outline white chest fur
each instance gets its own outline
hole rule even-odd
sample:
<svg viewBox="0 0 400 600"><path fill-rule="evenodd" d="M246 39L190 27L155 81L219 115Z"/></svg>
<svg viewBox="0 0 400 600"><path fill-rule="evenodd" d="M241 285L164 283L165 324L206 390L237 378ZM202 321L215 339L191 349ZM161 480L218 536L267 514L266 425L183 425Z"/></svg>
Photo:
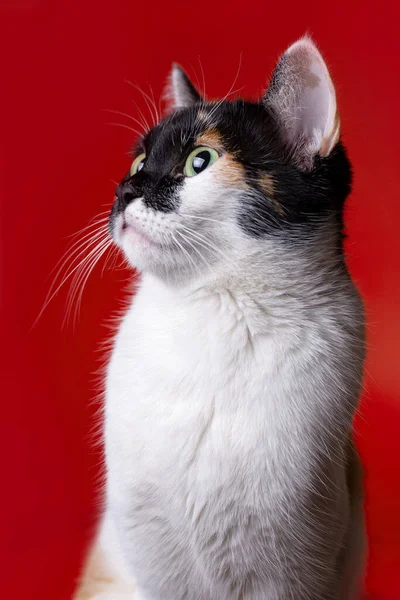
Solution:
<svg viewBox="0 0 400 600"><path fill-rule="evenodd" d="M233 294L225 289L180 294L147 276L121 326L109 367L106 403L106 448L108 472L108 502L119 529L122 549L143 587L150 582L169 599L165 579L171 576L171 598L187 597L190 577L196 589L210 579L213 593L226 594L223 572L233 568L238 578L245 576L266 550L271 555L266 570L276 570L286 543L288 521L302 507L304 489L312 493L319 475L321 451L339 452L350 429L352 412L357 399L358 361L351 369L354 336L348 334L352 288L345 285L338 296L339 305L347 307L339 313L334 300L301 312L297 300L279 311L271 297L268 309L248 294ZM344 516L337 511L345 475L344 468L331 475L337 490L331 498L339 522ZM163 555L177 555L176 571L185 583L180 591L173 576L174 564ZM348 301L344 303L343 289L348 291ZM161 545L168 548L157 557ZM338 348L343 355L338 364ZM304 519L304 529L310 524Z"/></svg>
<svg viewBox="0 0 400 600"><path fill-rule="evenodd" d="M164 493L168 495L172 482L183 491L193 470L201 480L202 491L212 482L204 480L201 469L202 461L209 476L212 465L218 473L218 486L224 477L240 477L240 463L248 471L250 464L255 466L260 453L264 462L273 461L275 452L281 453L277 437L283 436L285 419L293 435L293 399L286 394L291 382L282 380L288 367L288 355L301 341L301 326L297 333L291 324L290 349L284 345L288 343L288 329L283 326L274 331L268 331L267 317L264 332L257 336L251 329L251 306L239 306L229 292L209 293L201 291L191 295L180 295L169 290L154 280L146 280L121 326L109 371L107 397L107 451L111 478L116 475L119 487L132 486L137 477L156 477L159 485L165 485ZM243 310L247 310L250 320L246 319Z"/></svg>

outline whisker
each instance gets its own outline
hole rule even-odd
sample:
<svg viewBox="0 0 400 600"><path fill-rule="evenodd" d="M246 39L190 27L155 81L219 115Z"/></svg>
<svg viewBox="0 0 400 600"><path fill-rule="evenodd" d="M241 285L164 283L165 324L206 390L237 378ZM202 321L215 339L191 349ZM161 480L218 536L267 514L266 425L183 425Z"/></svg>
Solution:
<svg viewBox="0 0 400 600"><path fill-rule="evenodd" d="M117 247L113 244L111 244L107 253L101 273L101 277L103 277L105 270L107 269L112 257L116 256L114 254L118 255L118 251Z"/></svg>
<svg viewBox="0 0 400 600"><path fill-rule="evenodd" d="M201 273L199 268L197 264L194 261L190 254L181 244L176 238L174 234L172 232L172 236L173 240L176 244L184 253L188 258L189 259L191 268L194 275L196 274L196 270L199 275Z"/></svg>
<svg viewBox="0 0 400 600"><path fill-rule="evenodd" d="M149 131L151 128L143 112L140 107L136 101L132 99L132 101L136 107L137 111L138 111L141 118L146 126L144 130Z"/></svg>
<svg viewBox="0 0 400 600"><path fill-rule="evenodd" d="M64 239L72 238L71 242L66 251L65 254L71 252L73 248L79 244L83 241L93 236L95 236L99 233L107 233L108 218L105 218L98 221L91 224L91 225L84 228L82 230L68 236ZM74 238L79 237L80 238L74 241ZM62 256L60 260L62 260Z"/></svg>
<svg viewBox="0 0 400 600"><path fill-rule="evenodd" d="M193 245L181 231L177 230L174 232L176 233L188 244L192 247L192 248L198 255L203 261L206 265L207 267L211 268L211 266L200 251Z"/></svg>
<svg viewBox="0 0 400 600"><path fill-rule="evenodd" d="M81 268L76 274L76 283L74 280L70 293L65 316L63 322L63 326L65 325L72 312L73 303L75 299L75 302L73 324L75 325L79 314L84 288L91 273L101 257L110 246L112 243L112 239L102 241L96 249L96 251L92 257L86 259Z"/></svg>
<svg viewBox="0 0 400 600"><path fill-rule="evenodd" d="M100 238L104 237L104 238L108 237L107 231L102 229L95 232L91 232L87 234L70 246L49 274L50 276L58 267L58 270L54 277L50 290L57 280L58 277L68 262L71 262L71 268L78 259L89 249L87 248L98 242Z"/></svg>
<svg viewBox="0 0 400 600"><path fill-rule="evenodd" d="M198 61L200 66L202 77L203 84L202 91L202 96L203 100L205 100L206 94L206 88L204 72L200 58L200 54L198 57Z"/></svg>
<svg viewBox="0 0 400 600"><path fill-rule="evenodd" d="M106 229L102 227L98 227L95 231L90 232L72 244L56 264L51 273L57 270L45 299L42 307L31 328L31 331L39 320L50 303L57 294L66 281L78 270L85 258L81 259L82 255L92 246L99 243L99 240L108 238L108 233ZM67 269L66 273L59 284L57 284L58 279L68 263L71 263Z"/></svg>
<svg viewBox="0 0 400 600"><path fill-rule="evenodd" d="M190 62L190 66L195 78L196 89L200 92L201 88L198 76L196 71L192 64Z"/></svg>
<svg viewBox="0 0 400 600"><path fill-rule="evenodd" d="M117 246L114 246L115 252L110 256L114 257L112 259L112 263L110 267L110 269L114 270L120 268L125 264L126 260L125 258L119 250ZM117 268L117 262L118 258L122 258L120 263Z"/></svg>
<svg viewBox="0 0 400 600"><path fill-rule="evenodd" d="M185 219L188 218L199 220L214 222L218 224L219 226L221 223L221 221L212 218L195 215L192 215L180 212L179 215L185 218Z"/></svg>
<svg viewBox="0 0 400 600"><path fill-rule="evenodd" d="M71 266L78 259L81 254L86 251L88 246L93 245L96 241L102 237L107 237L109 232L102 226L93 231L87 233L69 246L50 272L49 276L53 274L56 269L59 268L57 273L54 278L55 281L68 261L71 261Z"/></svg>
<svg viewBox="0 0 400 600"><path fill-rule="evenodd" d="M132 132L141 137L142 137L143 133L138 130L127 125L113 122L107 122L106 125L109 125L123 128L128 130Z"/></svg>
<svg viewBox="0 0 400 600"><path fill-rule="evenodd" d="M229 90L225 96L218 101L212 109L207 115L205 119L208 123L212 116L215 112L232 92L233 89L237 81L239 74L242 62L242 53L240 53L239 58L239 63L237 71L233 82Z"/></svg>
<svg viewBox="0 0 400 600"><path fill-rule="evenodd" d="M158 110L161 116L163 114L162 103L163 99L161 95L160 96L158 102Z"/></svg>
<svg viewBox="0 0 400 600"><path fill-rule="evenodd" d="M149 88L151 93L152 101L152 103L154 107L155 113L156 111L157 121L155 122L159 122L160 121L160 117L159 112L156 105L154 95L153 90L150 84L149 83Z"/></svg>
<svg viewBox="0 0 400 600"><path fill-rule="evenodd" d="M74 323L76 323L79 313L84 290L87 282L94 268L97 264L106 251L112 246L112 241L108 239L93 257L91 263L86 263L86 277L81 277L80 290L76 300L75 309L75 314ZM82 268L82 274L84 271Z"/></svg>
<svg viewBox="0 0 400 600"><path fill-rule="evenodd" d="M102 109L106 112L123 116L131 120L144 129L143 133L145 133L145 127L143 127L143 122L142 124L139 120L132 116L127 113L122 112L117 110L109 109Z"/></svg>
<svg viewBox="0 0 400 600"><path fill-rule="evenodd" d="M151 115L151 118L154 124L158 122L157 115L157 111L155 106L154 105L153 101L148 94L141 89L138 85L133 83L128 80L125 80L125 82L132 86L135 89L139 91L142 95L145 101L149 111ZM153 106L152 108L152 104L153 102Z"/></svg>
<svg viewBox="0 0 400 600"><path fill-rule="evenodd" d="M67 298L67 313L69 312L71 303L74 299L80 282L84 275L86 268L98 254L102 249L112 243L110 239L105 238L98 241L95 246L88 254L83 257L79 264L78 268L75 273L72 279Z"/></svg>
<svg viewBox="0 0 400 600"><path fill-rule="evenodd" d="M187 227L181 226L185 232L192 240L196 242L205 249L209 249L219 254L223 258L228 261L230 260L228 256L219 248L213 244L208 240L202 236L197 232L195 232Z"/></svg>
<svg viewBox="0 0 400 600"><path fill-rule="evenodd" d="M89 221L88 225L87 225L76 232L68 235L63 239L66 239L73 238L79 235L89 228L99 224L101 223L105 223L108 221L109 217L110 210L108 210L103 213L99 213L98 217L102 214L107 215L95 220L93 220L97 218L95 217Z"/></svg>

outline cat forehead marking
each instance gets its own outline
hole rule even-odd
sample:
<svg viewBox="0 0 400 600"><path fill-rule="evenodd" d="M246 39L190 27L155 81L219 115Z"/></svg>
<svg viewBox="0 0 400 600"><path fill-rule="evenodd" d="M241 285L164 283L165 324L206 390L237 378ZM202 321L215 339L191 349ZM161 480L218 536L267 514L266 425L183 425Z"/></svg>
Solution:
<svg viewBox="0 0 400 600"><path fill-rule="evenodd" d="M202 133L196 140L196 145L202 145L209 146L217 150L223 151L222 137L218 130L214 128L210 128Z"/></svg>

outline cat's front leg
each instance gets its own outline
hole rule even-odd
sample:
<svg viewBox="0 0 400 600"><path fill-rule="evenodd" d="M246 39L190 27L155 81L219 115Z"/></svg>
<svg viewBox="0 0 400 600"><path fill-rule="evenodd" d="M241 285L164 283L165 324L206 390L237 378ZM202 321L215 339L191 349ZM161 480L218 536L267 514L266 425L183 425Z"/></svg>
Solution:
<svg viewBox="0 0 400 600"><path fill-rule="evenodd" d="M125 564L124 558L120 548L110 515L106 512L99 531L87 556L78 588L72 600L146 600L137 589L134 579L130 575Z"/></svg>

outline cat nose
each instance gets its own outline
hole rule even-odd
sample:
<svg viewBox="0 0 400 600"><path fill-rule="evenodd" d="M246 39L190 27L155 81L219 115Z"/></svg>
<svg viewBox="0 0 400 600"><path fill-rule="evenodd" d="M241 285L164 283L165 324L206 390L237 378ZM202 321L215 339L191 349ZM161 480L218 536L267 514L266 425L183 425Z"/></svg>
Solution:
<svg viewBox="0 0 400 600"><path fill-rule="evenodd" d="M135 192L132 186L128 183L124 183L119 185L116 190L116 195L118 199L120 206L122 210L128 206L136 197L139 197Z"/></svg>

